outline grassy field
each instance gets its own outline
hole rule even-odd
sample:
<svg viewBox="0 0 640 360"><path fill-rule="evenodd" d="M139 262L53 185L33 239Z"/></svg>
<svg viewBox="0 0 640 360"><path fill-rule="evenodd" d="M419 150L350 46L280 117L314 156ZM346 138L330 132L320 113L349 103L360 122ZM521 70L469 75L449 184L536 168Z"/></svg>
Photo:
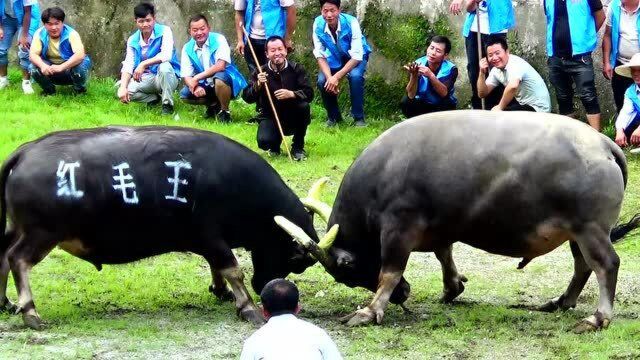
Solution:
<svg viewBox="0 0 640 360"><path fill-rule="evenodd" d="M364 289L351 289L337 283L317 265L302 274L290 277L300 286L303 306L301 316L327 329L347 359L547 359L640 359L640 242L637 234L616 246L622 262L619 277L614 321L608 330L576 336L569 331L573 324L595 309L598 295L596 281L592 276L574 311L548 314L525 310L522 305L539 305L563 292L572 274L573 261L566 245L546 256L536 259L523 270L515 270L519 260L490 255L457 243L454 254L459 270L469 278L466 290L452 306L437 304L442 288L439 264L432 254L413 254L406 275L413 288L407 304L412 313L404 313L398 306L390 305L382 326L348 328L338 323L337 318L369 302L372 294ZM31 282L39 313L47 323L46 330L38 332L24 328L20 316L0 314L0 359L115 359L130 358L215 359L238 358L243 341L256 329L236 318L233 304L220 302L207 292L211 274L204 260L191 254L169 254L126 265L106 266L98 273L92 265L55 249L32 273ZM224 125L202 119L203 109L177 103L177 117L160 117L158 108L149 110L138 104L123 106L114 99L113 80L93 80L88 96L76 97L64 93L46 98L23 96L19 89L17 73L12 73L13 87L0 93L0 160L20 144L54 130L112 125L162 124L195 127L222 133L258 151L255 141L256 125L244 123L252 115L253 107L236 101L232 107L233 124ZM324 113L318 105L313 107L314 118L307 137L308 160L300 163L289 162L285 157L266 158L297 193L303 194L315 179L326 175L332 179L324 200L332 202L345 170L364 147L393 122L370 118L370 126L363 129L342 126L330 129L324 128ZM622 216L626 219L638 210L640 191L640 160L629 154L630 178ZM250 277L251 267L248 253L238 249L237 254L246 274ZM12 301L17 298L11 281L9 294Z"/></svg>

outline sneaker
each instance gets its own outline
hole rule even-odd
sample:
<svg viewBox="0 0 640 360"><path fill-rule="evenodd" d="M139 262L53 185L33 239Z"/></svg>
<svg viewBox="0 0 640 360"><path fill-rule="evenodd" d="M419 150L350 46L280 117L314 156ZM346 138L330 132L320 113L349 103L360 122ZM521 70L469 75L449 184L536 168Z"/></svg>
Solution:
<svg viewBox="0 0 640 360"><path fill-rule="evenodd" d="M220 108L219 104L215 103L215 104L208 105L204 115L204 119L215 118L217 113L220 112Z"/></svg>
<svg viewBox="0 0 640 360"><path fill-rule="evenodd" d="M23 80L22 83L22 89L24 94L29 95L34 94L34 90L33 88L30 80Z"/></svg>
<svg viewBox="0 0 640 360"><path fill-rule="evenodd" d="M0 90L6 88L9 84L8 78L6 76L4 77L0 77Z"/></svg>
<svg viewBox="0 0 640 360"><path fill-rule="evenodd" d="M281 150L279 149L275 150L267 150L266 153L268 157L276 157L281 155Z"/></svg>
<svg viewBox="0 0 640 360"><path fill-rule="evenodd" d="M332 119L328 119L325 124L327 128L328 127L335 127L337 125L337 121L336 121Z"/></svg>
<svg viewBox="0 0 640 360"><path fill-rule="evenodd" d="M217 115L218 122L219 121L223 123L229 123L231 122L231 118L230 113L228 110L220 110L220 111Z"/></svg>
<svg viewBox="0 0 640 360"><path fill-rule="evenodd" d="M174 106L170 103L167 101L162 104L161 115L172 115L174 112Z"/></svg>
<svg viewBox="0 0 640 360"><path fill-rule="evenodd" d="M294 161L298 161L305 160L307 156L306 157L306 152L302 149L292 149L292 156Z"/></svg>
<svg viewBox="0 0 640 360"><path fill-rule="evenodd" d="M358 127L367 127L367 125L364 120L365 119L357 119L353 122L353 126Z"/></svg>

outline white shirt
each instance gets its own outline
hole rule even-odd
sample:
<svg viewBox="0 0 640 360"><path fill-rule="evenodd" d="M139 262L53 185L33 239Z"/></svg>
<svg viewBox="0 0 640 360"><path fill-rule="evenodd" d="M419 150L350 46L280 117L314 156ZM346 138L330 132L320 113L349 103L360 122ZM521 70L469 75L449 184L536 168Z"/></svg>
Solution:
<svg viewBox="0 0 640 360"><path fill-rule="evenodd" d="M617 60L623 64L627 64L633 55L640 52L640 46L638 36L637 20L639 15L640 4L634 11L626 11L622 5L620 5L621 9L619 23L619 36ZM611 20L612 6L609 6L607 10L607 17L606 26L612 27Z"/></svg>
<svg viewBox="0 0 640 360"><path fill-rule="evenodd" d="M515 96L516 101L522 105L528 105L534 108L538 112L551 112L551 104L549 92L543 79L531 65L521 58L511 53L508 58L508 62L504 69L500 69L496 67L492 68L486 81L486 85L495 87L499 84L506 86L510 81L517 79L521 81Z"/></svg>
<svg viewBox="0 0 640 360"><path fill-rule="evenodd" d="M14 3L18 0L5 0L5 6L4 13L8 16L12 18L16 18L16 15L13 8ZM23 0L23 7L31 6L36 5L38 4L37 0Z"/></svg>
<svg viewBox="0 0 640 360"><path fill-rule="evenodd" d="M348 53L353 60L363 61L363 50L362 33L360 25L355 17L350 22L352 35L351 44ZM313 53L316 58L327 58L330 54L329 50L325 47L316 34L316 30L318 26L319 18L314 21L313 30L313 38L314 48ZM324 30L335 44L336 42L331 33L328 24L326 24ZM336 38L340 39L341 26L339 20L336 32Z"/></svg>
<svg viewBox="0 0 640 360"><path fill-rule="evenodd" d="M252 19L252 23L250 29L250 37L254 39L266 39L266 34L262 15L260 6L261 4L261 0L254 0L254 11ZM237 11L242 11L246 10L247 0L234 0L234 9ZM284 8L285 7L289 7L294 5L294 0L279 0L280 6Z"/></svg>
<svg viewBox="0 0 640 360"><path fill-rule="evenodd" d="M204 43L201 48L196 46L196 52L202 61L203 69L207 69L220 60L222 60L229 64L231 63L231 50L225 37L221 35L217 35L218 47L214 54L214 63L210 64L210 58L211 56L209 40ZM182 47L181 58L181 77L193 77L197 74L187 54L186 45ZM213 78L211 77L206 80L210 85L213 81Z"/></svg>
<svg viewBox="0 0 640 360"><path fill-rule="evenodd" d="M478 3L476 11L476 15L473 21L471 26L470 31L474 32L478 32L478 21L480 21L480 34L491 34L489 25L488 6L486 2L490 0L485 0ZM507 33L506 29L497 33Z"/></svg>
<svg viewBox="0 0 640 360"><path fill-rule="evenodd" d="M635 110L633 103L630 99L625 96L623 106L620 111L616 120L615 125L615 129L625 130L633 121L638 114ZM640 88L636 84L636 92L640 94Z"/></svg>
<svg viewBox="0 0 640 360"><path fill-rule="evenodd" d="M302 359L306 360L323 359L340 360L342 357L335 344L324 330L291 314L286 314L269 318L267 323L258 330L245 341L241 355L240 360L297 360Z"/></svg>
<svg viewBox="0 0 640 360"><path fill-rule="evenodd" d="M172 31L168 26L164 26L164 31L162 37L161 49L158 55L162 62L170 61L172 57L174 46L174 41ZM134 49L128 40L125 59L122 63L122 73L126 73L133 74L134 70ZM139 42L141 47L142 57L145 57L149 48L149 44L155 39L155 34L152 32L147 44L143 39L141 31L140 33L140 38Z"/></svg>

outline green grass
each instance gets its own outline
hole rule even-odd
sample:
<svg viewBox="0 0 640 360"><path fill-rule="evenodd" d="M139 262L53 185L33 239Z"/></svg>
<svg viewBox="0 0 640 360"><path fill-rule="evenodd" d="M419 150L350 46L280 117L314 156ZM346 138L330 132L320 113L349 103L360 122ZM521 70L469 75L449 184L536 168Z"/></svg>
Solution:
<svg viewBox="0 0 640 360"><path fill-rule="evenodd" d="M436 303L442 289L439 265L432 254L413 254L406 275L413 291L407 303L412 312L406 315L398 306L389 306L382 326L348 328L338 323L337 318L369 302L373 294L363 289L351 289L337 283L317 265L300 275L290 276L300 286L303 308L301 316L327 329L347 359L505 359L520 358L543 359L631 359L640 358L640 243L636 234L615 247L622 259L614 321L608 330L579 336L568 332L574 323L594 310L597 302L597 284L591 278L575 310L564 313L546 314L509 306L540 304L564 291L572 274L572 259L567 246L535 260L523 270L515 270L518 260L490 255L463 245L455 244L455 257L459 270L470 278L466 289L456 304L447 306ZM32 271L31 283L39 313L48 324L46 330L38 332L23 328L20 316L0 315L0 359L149 358L237 358L243 342L254 330L252 326L239 320L232 304L220 302L209 294L210 272L204 260L191 254L169 254L126 265L106 266L100 273L91 265L58 250L54 251ZM20 144L54 130L119 124L124 125L160 124L196 127L222 133L259 152L255 144L256 126L244 123L253 114L253 107L238 101L232 104L233 124L224 125L202 119L203 109L176 103L179 119L160 117L158 108L148 109L138 103L125 106L115 101L113 81L93 79L88 96L76 97L63 93L53 97L24 97L19 90L17 73L12 73L13 86L0 94L0 160ZM357 129L344 125L331 130L323 127L324 111L314 104L313 121L307 136L308 161L294 164L284 157L266 159L298 194L303 194L315 179L327 175L332 179L324 198L332 202L344 172L361 150L394 122L371 118L369 128ZM630 178L623 213L624 219L636 212L640 201L640 161L629 155ZM241 250L236 252L247 276L251 274L249 254ZM16 294L11 281L9 296L15 300Z"/></svg>

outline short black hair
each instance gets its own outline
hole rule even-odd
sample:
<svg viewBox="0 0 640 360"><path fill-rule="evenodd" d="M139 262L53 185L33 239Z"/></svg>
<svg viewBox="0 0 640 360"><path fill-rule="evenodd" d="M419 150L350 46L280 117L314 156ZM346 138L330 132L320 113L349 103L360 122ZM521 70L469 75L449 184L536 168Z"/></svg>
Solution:
<svg viewBox="0 0 640 360"><path fill-rule="evenodd" d="M325 3L328 3L336 5L339 9L341 6L341 0L319 0L321 8Z"/></svg>
<svg viewBox="0 0 640 360"><path fill-rule="evenodd" d="M293 314L295 311L299 301L299 292L295 284L282 278L269 281L262 290L260 296L264 309L269 312L271 316L276 316L284 314Z"/></svg>
<svg viewBox="0 0 640 360"><path fill-rule="evenodd" d="M144 18L148 15L156 16L155 15L155 6L152 4L148 2L142 2L140 3L134 7L134 16L136 19L140 18Z"/></svg>
<svg viewBox="0 0 640 360"><path fill-rule="evenodd" d="M489 36L488 40L487 41L486 48L487 48L496 44L500 44L504 51L508 50L508 46L506 38L502 36Z"/></svg>
<svg viewBox="0 0 640 360"><path fill-rule="evenodd" d="M450 52L452 47L451 42L446 36L437 35L432 37L427 45L428 47L432 42L445 45L445 54L451 53Z"/></svg>
<svg viewBox="0 0 640 360"><path fill-rule="evenodd" d="M51 7L44 10L41 15L41 22L46 23L51 19L49 18L53 18L62 22L64 22L66 15L64 11L59 7Z"/></svg>
<svg viewBox="0 0 640 360"><path fill-rule="evenodd" d="M284 46L285 43L284 40L281 36L277 35L272 35L266 39L265 46L265 53L267 50L269 42L270 43L278 40L282 42Z"/></svg>
<svg viewBox="0 0 640 360"><path fill-rule="evenodd" d="M208 20L205 15L201 14L197 14L192 16L191 16L188 23L189 25L189 26L193 23L202 20L204 20L207 25L209 25Z"/></svg>

